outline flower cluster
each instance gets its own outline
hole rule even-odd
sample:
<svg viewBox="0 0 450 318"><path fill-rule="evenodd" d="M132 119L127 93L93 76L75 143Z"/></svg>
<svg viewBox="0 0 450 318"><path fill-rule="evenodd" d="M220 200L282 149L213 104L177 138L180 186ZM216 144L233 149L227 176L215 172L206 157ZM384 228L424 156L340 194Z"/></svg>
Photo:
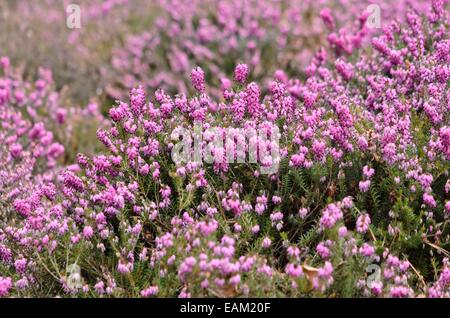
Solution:
<svg viewBox="0 0 450 318"><path fill-rule="evenodd" d="M56 91L52 71L44 68L39 68L35 81L24 80L22 72L12 67L9 57L2 57L0 68L0 105L8 110L13 109L33 125L33 131L29 137L36 140L41 139L42 146L46 148L50 146L46 151L54 153L53 158L47 157L48 165L55 165L54 159L60 155L63 150L61 145L51 144L53 140L63 145L70 152L66 154L72 162L78 151L92 153L96 152L96 145L87 137L94 133L98 126L107 125L99 106L96 102L89 103L85 108L70 106L63 92ZM78 142L79 137L83 137L82 143Z"/></svg>
<svg viewBox="0 0 450 318"><path fill-rule="evenodd" d="M220 90L213 88L233 77L240 83L248 76L262 84L265 91L274 75L281 81L291 74L304 74L311 70L307 64L320 46L329 46L337 55L350 54L361 46L368 34L379 31L366 25L366 21L371 12L367 10L370 1L330 1L296 0L287 2L270 0L265 1L211 0L180 1L158 0L157 6L160 16L155 22L155 32L147 30L141 33L131 34L126 37L124 45L118 45L114 50L112 56L113 70L109 70L107 92L115 98L123 98L130 89L139 84L144 86L148 92L163 88L170 93L187 92L191 89L185 74L198 64L202 67L208 79L210 93L214 97L220 96ZM402 17L401 13L412 5L418 10L425 6L418 1L379 1L381 20L386 21ZM351 77L352 65L338 59L336 63L340 72L347 78ZM234 70L234 63L241 61L249 66ZM338 21L332 16L339 17Z"/></svg>
<svg viewBox="0 0 450 318"><path fill-rule="evenodd" d="M116 101L108 110L109 124L99 126L95 136L103 148L78 154L74 163L60 161L68 136L72 135L71 117L103 119L92 103L87 111L66 109L51 88L51 74L43 69L33 85L15 77L6 58L1 59L0 102L0 162L0 296L76 295L82 297L321 297L325 296L396 297L449 297L450 278L448 257L450 202L450 165L449 24L445 1L435 0L422 16L415 9L370 37L362 15L354 32L337 28L342 23L331 9L321 8L315 16L329 31L327 48L319 48L301 75L286 65L272 76L263 62L262 47L270 49L270 36L277 37L281 62L291 59L294 38L305 36L287 22L297 19L304 6L279 8L279 1L256 2L220 1L186 3L160 0L163 18L156 22L157 33L147 33L128 40L127 52L119 51L115 68L135 68L137 79L118 80L130 89L128 97ZM139 74L158 66L162 75L149 82ZM159 51L172 64L165 70Z"/></svg>

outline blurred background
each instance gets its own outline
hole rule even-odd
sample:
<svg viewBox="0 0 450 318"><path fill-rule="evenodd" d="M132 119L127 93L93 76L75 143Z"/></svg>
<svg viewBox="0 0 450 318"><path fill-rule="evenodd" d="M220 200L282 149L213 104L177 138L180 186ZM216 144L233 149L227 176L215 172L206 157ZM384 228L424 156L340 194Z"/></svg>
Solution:
<svg viewBox="0 0 450 318"><path fill-rule="evenodd" d="M95 152L95 132L99 115L105 115L116 99L126 99L131 88L142 85L150 96L159 87L171 94L191 92L189 73L192 68L199 66L205 71L208 94L219 97L222 83L231 78L235 66L241 62L250 66L249 80L260 83L263 89L274 76L281 80L304 79L308 66L316 54L321 59L345 54L351 61L353 49L361 46L369 33L380 32L381 28L397 17L401 17L410 4L408 0L363 1L355 0L244 0L41 0L37 1L19 0L0 0L0 56L8 57L14 70L14 79L33 85L46 74L47 89L58 96L55 109L72 114L65 122L64 130L71 131L71 138L67 137L67 132L55 133L66 146L66 160L72 160L78 151L90 153ZM370 4L376 4L380 14L380 28L368 28L365 22ZM415 8L426 6L427 2L414 1ZM74 3L79 10L71 10ZM92 116L94 108L99 114Z"/></svg>
<svg viewBox="0 0 450 318"><path fill-rule="evenodd" d="M236 63L241 62L251 65L251 79L260 80L270 77L279 69L284 69L288 76L301 77L305 68L318 48L327 44L327 39L332 32L342 41L352 41L351 37L361 30L358 20L363 15L369 4L376 3L381 9L382 25L404 11L409 4L406 0L363 1L355 0L267 0L263 1L249 0L241 1L231 0L56 0L0 0L0 55L9 56L16 68L20 69L26 77L35 76L40 66L51 69L57 90L64 90L73 103L85 104L92 98L100 98L102 103L107 103L116 98L122 98L131 87L140 84L151 90L161 86L172 93L185 92L189 89L187 75L192 67L199 65L206 71L208 81L217 86L222 78L230 75ZM68 6L73 3L80 7L80 28L70 29L66 23L69 17ZM324 22L321 11L328 8L338 25L331 26Z"/></svg>

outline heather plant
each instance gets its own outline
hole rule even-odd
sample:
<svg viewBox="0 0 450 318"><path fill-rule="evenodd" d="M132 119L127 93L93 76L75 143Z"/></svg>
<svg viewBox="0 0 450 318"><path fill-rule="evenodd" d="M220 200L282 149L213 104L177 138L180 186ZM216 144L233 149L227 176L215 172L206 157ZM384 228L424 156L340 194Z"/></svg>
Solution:
<svg viewBox="0 0 450 318"><path fill-rule="evenodd" d="M145 84L132 88L127 99L118 100L109 110L110 124L98 129L97 138L105 148L94 155L78 154L75 166L53 168L56 160L46 160L36 171L26 160L38 161L39 154L53 159L52 147L42 148L35 132L37 128L20 118L31 116L8 99L9 94L0 94L1 134L8 142L2 147L0 197L7 215L0 224L0 296L161 297L448 297L450 284L448 256L450 203L449 64L449 23L446 2L435 0L427 11L408 10L403 19L392 23L366 43L343 54L344 47L317 50L301 79L275 75L268 83L253 81L254 65L234 61L229 77L216 91L211 86L212 73L199 62L187 77L193 92L172 94L161 88L146 95ZM321 16L332 27L334 23L325 10ZM18 181L27 184L16 191ZM51 177L41 178L51 169ZM51 118L51 111L42 118Z"/></svg>
<svg viewBox="0 0 450 318"><path fill-rule="evenodd" d="M0 148L0 255L1 263L0 267L1 279L0 296L7 296L14 283L18 290L28 287L30 283L34 283L34 277L26 274L27 265L33 267L33 260L28 253L21 253L21 250L16 248L9 230L24 218L33 218L34 222L39 222L39 217L47 217L46 205L42 202L55 199L56 193L56 188L52 181L56 179L58 171L57 161L63 155L64 147L55 141L51 132L47 130L42 122L33 123L22 115L21 111L12 107L8 99L8 90L2 87L0 102L0 137L2 141ZM3 277L5 273L13 277Z"/></svg>
<svg viewBox="0 0 450 318"><path fill-rule="evenodd" d="M349 55L367 40L367 35L379 32L376 25L368 26L365 21L373 12L368 9L371 2L365 1L243 1L182 1L162 0L157 2L160 13L151 29L127 36L122 44L116 46L112 55L112 68L106 69L105 75L108 79L107 93L115 98L123 98L129 90L138 85L142 85L147 90L152 92L163 87L168 93L189 92L190 84L185 74L196 65L204 69L211 96L220 97L220 86L229 82L236 63L246 63L250 69L250 79L260 83L264 91L275 75L280 81L294 75L298 78L305 74L305 68L318 49L323 46L329 47L331 55ZM381 1L376 3L381 25L386 25L394 18L403 16L403 12L412 4L416 9L425 7L420 2L402 1Z"/></svg>
<svg viewBox="0 0 450 318"><path fill-rule="evenodd" d="M0 86L1 102L3 107L22 113L26 120L38 127L46 127L48 138L54 139L66 148L65 162L73 162L80 151L92 154L100 147L95 140L95 133L99 126L107 124L102 114L98 103L93 101L84 108L72 105L65 91L56 91L51 69L39 68L35 81L23 79L22 71L13 67L8 57L1 57ZM46 134L37 134L39 139ZM62 149L56 153L62 153Z"/></svg>
<svg viewBox="0 0 450 318"><path fill-rule="evenodd" d="M149 26L156 11L151 8L147 1L135 0L90 0L70 1L50 0L34 1L20 0L16 1L0 0L0 26L2 30L0 37L0 56L10 56L14 65L22 66L26 76L35 76L39 67L44 67L52 70L58 90L65 88L69 97L77 104L87 104L92 97L104 98L104 79L101 75L101 66L109 62L112 46L122 41L122 37L129 33L138 31ZM70 4L77 4L80 9L80 28L71 28L70 21ZM143 7L149 8L145 11L139 9Z"/></svg>
<svg viewBox="0 0 450 318"><path fill-rule="evenodd" d="M72 28L68 23L71 1L11 1L1 0L0 5L0 23L5 31L0 38L0 55L12 56L14 64L22 63L27 75L42 66L52 69L59 89L65 87L70 97L78 104L86 104L93 95L101 98L102 105L108 97L124 98L129 90L139 84L151 92L163 87L168 93L187 92L190 86L185 75L191 68L200 65L206 73L214 97L220 96L220 81L230 77L236 62L243 62L250 66L252 79L261 83L264 89L275 73L281 78L292 75L301 75L318 47L326 45L338 54L349 54L367 39L367 35L377 31L376 25L367 27L366 20L372 11L368 10L369 1L287 1L268 0L264 1L168 1L164 0L151 2L139 0L77 1L80 11L80 28ZM400 17L409 6L421 9L426 6L419 2L407 0L397 1L384 0L376 4L379 9L381 26L396 17Z"/></svg>

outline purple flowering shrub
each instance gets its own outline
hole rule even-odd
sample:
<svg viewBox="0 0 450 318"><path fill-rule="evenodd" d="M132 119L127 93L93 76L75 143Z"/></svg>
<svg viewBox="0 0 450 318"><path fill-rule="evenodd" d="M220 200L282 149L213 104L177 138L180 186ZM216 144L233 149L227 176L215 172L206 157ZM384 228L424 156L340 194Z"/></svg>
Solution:
<svg viewBox="0 0 450 318"><path fill-rule="evenodd" d="M64 88L73 101L79 104L87 104L92 97L97 96L104 99L103 92L105 84L101 75L101 66L109 61L114 43L121 41L123 36L132 32L136 32L145 28L151 23L154 12L145 0L80 0L75 2L68 0L48 0L36 1L20 0L14 1L0 0L0 23L4 32L0 35L0 56L10 56L14 65L23 66L28 75L36 75L35 71L42 66L52 70L58 90ZM66 10L69 4L79 5L81 16L81 27L72 29L66 25L68 17ZM144 5L150 9L143 14L141 9Z"/></svg>
<svg viewBox="0 0 450 318"><path fill-rule="evenodd" d="M264 74L258 77L255 63L243 64L236 57L225 63L199 64L184 81L175 80L177 95L161 89L146 95L146 88L156 88L144 81L109 109L109 124L98 128L97 139L105 147L94 154L77 154L76 165L64 166L57 163L63 149L54 138L67 139L68 130L57 128L69 118L53 93L47 90L51 76L44 71L34 85L16 81L7 71L0 82L0 144L0 296L155 297L450 297L449 244L450 178L449 20L445 2L436 0L426 12L408 11L402 21L394 21L379 34L345 52L345 41L332 41L331 50L319 48L301 78ZM194 20L203 28L217 30L208 22L180 12L171 12L173 21ZM223 75L210 70L213 64L233 80L224 80L215 91L210 85ZM325 9L320 17L333 28L336 22ZM256 150L255 161L239 160ZM241 31L250 30L251 22L244 19ZM192 93L185 93L185 80L191 83ZM206 38L217 33L207 30L200 34ZM260 132L243 136L240 129ZM194 147L179 148L183 140ZM193 32L187 28L170 32ZM9 66L6 59L2 60L5 71ZM190 61L180 75L191 67Z"/></svg>
<svg viewBox="0 0 450 318"><path fill-rule="evenodd" d="M58 176L62 170L61 163L74 161L65 150L94 152L98 148L95 143L86 143L77 147L77 134L88 134L90 126L96 129L104 120L94 103L86 109L65 106L64 95L54 91L51 71L40 69L36 81L32 82L23 79L20 72L12 67L8 57L1 57L0 62L0 137L2 141L0 149L0 217L0 259L7 268L11 267L16 274L14 284L19 289L28 288L42 278L37 273L29 274L27 269L35 266L34 258L37 251L33 249L37 242L32 242L30 232L44 237L49 235L42 226L42 222L51 218L53 213L57 213L58 205L52 206L58 191ZM77 169L70 165L67 169ZM1 296L6 292L0 291ZM14 227L20 223L20 227ZM11 278L3 283L9 282Z"/></svg>
<svg viewBox="0 0 450 318"><path fill-rule="evenodd" d="M63 154L64 148L54 140L51 132L46 129L42 122L34 124L25 118L20 111L11 107L7 99L7 95L3 94L0 100L0 137L2 141L0 149L0 276L12 271L12 277L0 277L0 296L6 296L13 284L19 288L29 286L30 280L21 269L29 262L32 267L32 260L25 257L15 245L15 240L11 238L13 225L34 213L46 216L48 211L44 209L43 201L55 199L56 189L52 182L57 176L56 162ZM5 92L3 86L1 92Z"/></svg>
<svg viewBox="0 0 450 318"><path fill-rule="evenodd" d="M378 31L365 25L370 12L366 10L371 1L278 1L274 0L262 1L223 1L209 0L187 1L158 0L159 15L151 29L126 36L124 44L117 45L112 54L112 68L104 72L108 79L107 93L115 98L124 98L130 89L140 84L148 91L152 92L163 87L168 93L191 92L190 84L185 74L198 65L204 70L211 94L216 97L220 97L220 84L231 77L236 63L240 62L250 66L250 79L259 82L265 90L274 76L281 80L293 75L297 77L305 73L305 68L318 48L325 46L330 49L331 54L348 55L359 48L367 40L367 36ZM396 17L401 18L405 10L411 6L420 9L426 5L413 1L377 1L384 24Z"/></svg>
<svg viewBox="0 0 450 318"><path fill-rule="evenodd" d="M0 104L4 107L20 112L34 127L36 138L41 138L44 146L50 145L53 139L59 143L53 143L48 151L55 153L53 157L57 158L64 152L63 145L66 150L65 161L73 162L78 152L82 151L91 154L96 152L99 146L95 141L95 133L99 126L103 126L107 124L96 102L91 102L84 108L72 106L64 91L59 92L55 90L55 85L51 70L40 68L37 73L37 78L33 81L24 79L21 70L13 68L8 57L2 57L0 73ZM48 166L57 164L49 157Z"/></svg>

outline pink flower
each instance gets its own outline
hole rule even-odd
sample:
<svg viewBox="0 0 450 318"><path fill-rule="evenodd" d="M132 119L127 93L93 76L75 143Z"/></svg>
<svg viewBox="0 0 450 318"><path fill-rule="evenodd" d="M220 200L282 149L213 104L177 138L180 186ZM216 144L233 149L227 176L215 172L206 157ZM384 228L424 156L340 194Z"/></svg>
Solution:
<svg viewBox="0 0 450 318"><path fill-rule="evenodd" d="M4 70L7 70L9 68L10 64L10 59L8 57L4 56L0 58L0 64Z"/></svg>
<svg viewBox="0 0 450 318"><path fill-rule="evenodd" d="M335 62L335 66L340 75L345 79L343 80L349 81L353 76L353 66L349 63L344 62L344 61L340 59Z"/></svg>
<svg viewBox="0 0 450 318"><path fill-rule="evenodd" d="M366 178L369 179L375 174L375 170L366 165L366 166L363 167L363 173Z"/></svg>
<svg viewBox="0 0 450 318"><path fill-rule="evenodd" d="M363 214L359 216L356 223L356 228L357 232L362 233L366 233L369 228L370 223L371 225L371 220L368 214Z"/></svg>
<svg viewBox="0 0 450 318"><path fill-rule="evenodd" d="M153 296L154 296L158 293L159 289L158 286L152 286L148 288L141 291L141 296L147 298Z"/></svg>
<svg viewBox="0 0 450 318"><path fill-rule="evenodd" d="M235 69L234 72L234 79L238 82L242 84L244 84L247 78L249 71L248 66L245 64L238 64Z"/></svg>
<svg viewBox="0 0 450 318"><path fill-rule="evenodd" d="M310 211L306 208L300 208L298 212L298 213L300 217L300 218L304 219L307 215L309 212Z"/></svg>
<svg viewBox="0 0 450 318"><path fill-rule="evenodd" d="M9 292L12 287L12 279L9 277L0 277L0 297L4 297L8 295Z"/></svg>
<svg viewBox="0 0 450 318"><path fill-rule="evenodd" d="M94 232L93 231L92 227L91 226L87 226L85 227L84 227L83 231L83 235L86 239L90 239L92 236Z"/></svg>
<svg viewBox="0 0 450 318"><path fill-rule="evenodd" d="M193 69L191 73L191 81L193 86L198 92L203 93L205 90L205 76L203 70L199 67L197 67Z"/></svg>
<svg viewBox="0 0 450 318"><path fill-rule="evenodd" d="M445 205L445 211L447 215L450 215L450 201L447 201Z"/></svg>
<svg viewBox="0 0 450 318"><path fill-rule="evenodd" d="M424 193L423 196L423 202L428 206L431 208L437 207L436 206L436 202L434 198L431 194L427 193Z"/></svg>
<svg viewBox="0 0 450 318"><path fill-rule="evenodd" d="M372 293L377 296L380 296L383 290L383 283L380 281L374 281L373 283L372 281L370 288Z"/></svg>
<svg viewBox="0 0 450 318"><path fill-rule="evenodd" d="M343 214L340 208L335 204L330 204L323 210L322 215L320 219L320 224L321 228L329 228L333 227L336 223L338 221L342 219L343 218Z"/></svg>
<svg viewBox="0 0 450 318"><path fill-rule="evenodd" d="M324 157L326 148L326 145L324 141L318 140L314 140L312 147L312 150L317 160L321 161Z"/></svg>
<svg viewBox="0 0 450 318"><path fill-rule="evenodd" d="M229 279L229 283L233 286L237 286L240 282L241 280L241 276L238 274L237 274L233 276Z"/></svg>
<svg viewBox="0 0 450 318"><path fill-rule="evenodd" d="M260 226L258 225L256 225L252 227L251 231L253 234L257 234L260 230Z"/></svg>
<svg viewBox="0 0 450 318"><path fill-rule="evenodd" d="M335 27L335 22L333 16L331 15L331 11L329 8L325 8L320 12L320 16L324 22L326 26L330 29L334 29Z"/></svg>
<svg viewBox="0 0 450 318"><path fill-rule="evenodd" d="M271 242L270 238L266 237L265 237L262 242L262 247L265 249L269 248L272 242Z"/></svg>
<svg viewBox="0 0 450 318"><path fill-rule="evenodd" d="M342 202L343 207L347 209L349 209L353 208L354 204L353 202L353 198L349 196L345 197L344 197L341 202Z"/></svg>
<svg viewBox="0 0 450 318"><path fill-rule="evenodd" d="M364 181L360 181L359 184L359 188L362 193L363 191L363 193L368 191L370 187L371 183L371 181L370 180L366 180Z"/></svg>
<svg viewBox="0 0 450 318"><path fill-rule="evenodd" d="M338 230L338 234L340 238L345 238L343 237L347 236L347 234L348 232L346 227L344 226L340 227Z"/></svg>
<svg viewBox="0 0 450 318"><path fill-rule="evenodd" d="M142 111L145 104L146 100L145 92L141 86L137 87L139 88L133 88L130 94L130 106L131 110L135 116L138 116Z"/></svg>
<svg viewBox="0 0 450 318"><path fill-rule="evenodd" d="M330 255L330 251L328 247L322 242L318 244L316 248L317 252L323 259L327 259Z"/></svg>
<svg viewBox="0 0 450 318"><path fill-rule="evenodd" d="M370 257L370 256L374 255L375 251L374 247L367 243L364 243L360 248L360 250L359 250L362 255L366 257Z"/></svg>

